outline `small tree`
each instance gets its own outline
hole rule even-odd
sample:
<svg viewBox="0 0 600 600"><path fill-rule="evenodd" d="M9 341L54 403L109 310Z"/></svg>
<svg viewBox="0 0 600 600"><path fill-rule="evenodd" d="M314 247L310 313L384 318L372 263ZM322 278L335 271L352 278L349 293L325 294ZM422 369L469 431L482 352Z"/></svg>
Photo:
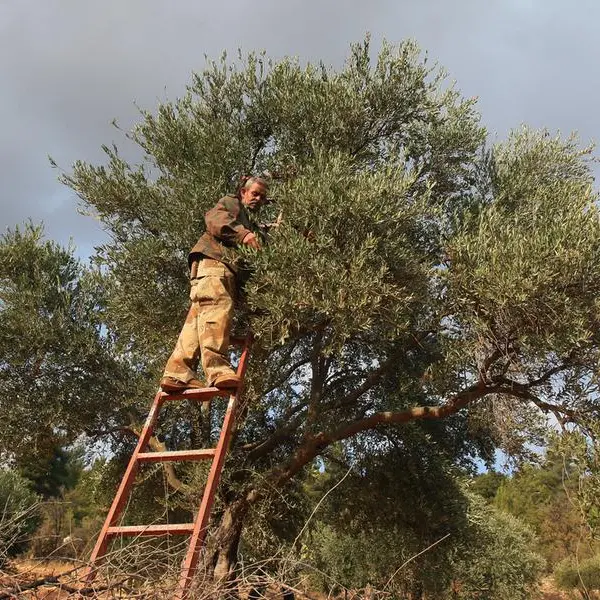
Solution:
<svg viewBox="0 0 600 600"><path fill-rule="evenodd" d="M600 507L598 501L600 494L600 424L597 419L586 422L583 431L573 430L556 439L557 450L563 462L565 481L571 492L569 499L586 526L586 537L590 540L598 542L600 538Z"/></svg>
<svg viewBox="0 0 600 600"><path fill-rule="evenodd" d="M526 600L533 597L538 580L545 566L544 558L536 551L537 541L532 531L517 519L486 504L482 498L476 495L469 495L469 526L462 540L455 549L452 570L454 582L454 593L448 593L446 597L456 599L470 599L501 600L509 598Z"/></svg>
<svg viewBox="0 0 600 600"><path fill-rule="evenodd" d="M555 578L558 584L562 589L571 590L577 590L585 600L590 600L594 597L589 593L600 590L600 556L594 556L579 562L571 558L567 558L558 565L554 573Z"/></svg>
<svg viewBox="0 0 600 600"><path fill-rule="evenodd" d="M361 589L368 585L400 598L421 597L441 598L449 587L453 569L453 553L468 530L468 501L459 485L460 469L454 464L455 456L439 442L425 443L436 423L409 424L401 430L384 432L370 452L352 452L352 466L344 472L346 466L335 455L324 462L325 471L313 473L306 483L310 497L319 498L319 508L305 529L301 554L306 565L305 573L326 592L331 592L340 584L347 588ZM353 448L358 449L361 440L353 440Z"/></svg>
<svg viewBox="0 0 600 600"><path fill-rule="evenodd" d="M92 434L122 427L129 394L126 384L134 381L134 372L127 361L115 356L111 337L102 322L102 292L98 279L74 257L74 247L64 248L53 242L44 240L42 227L30 223L9 231L0 238L0 406L0 452L9 457L41 487L51 486L49 474L58 464L61 450L83 433ZM58 492L59 482L44 491L48 496Z"/></svg>
<svg viewBox="0 0 600 600"><path fill-rule="evenodd" d="M8 558L25 550L29 542L29 538L39 524L40 519L37 510L38 499L31 489L27 481L15 472L0 468L0 568L4 565Z"/></svg>

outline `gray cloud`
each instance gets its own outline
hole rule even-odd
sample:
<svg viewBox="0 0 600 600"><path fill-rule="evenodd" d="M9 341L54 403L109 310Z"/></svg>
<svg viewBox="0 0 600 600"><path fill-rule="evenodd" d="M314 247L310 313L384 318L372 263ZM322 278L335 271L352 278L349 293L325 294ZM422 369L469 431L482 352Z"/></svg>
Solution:
<svg viewBox="0 0 600 600"><path fill-rule="evenodd" d="M192 71L202 69L205 53L215 58L223 51L265 49L273 58L291 54L340 66L352 41L358 41L370 30L376 45L385 37L394 43L408 37L415 38L433 59L444 65L465 95L479 97L485 125L502 139L508 130L523 122L564 131L578 130L584 139L600 138L600 124L596 109L600 92L596 76L597 35L594 29L600 15L600 6L591 0L568 4L558 0L426 0L422 2L383 0L367 3L362 0L280 1L275 0L218 2L139 0L62 0L0 2L0 173L1 231L29 217L45 221L48 235L64 243L71 235L85 256L103 237L95 221L77 215L74 195L59 185L46 157L49 153L65 168L77 159L101 161L100 145L115 140L122 147L123 140L109 125L114 117L127 129L136 119L135 103L151 110L159 101L181 95Z"/></svg>

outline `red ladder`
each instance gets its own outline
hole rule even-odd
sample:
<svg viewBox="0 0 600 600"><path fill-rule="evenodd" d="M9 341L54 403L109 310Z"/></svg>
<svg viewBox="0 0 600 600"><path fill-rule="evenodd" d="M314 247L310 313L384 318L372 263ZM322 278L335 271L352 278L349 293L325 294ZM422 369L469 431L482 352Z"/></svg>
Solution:
<svg viewBox="0 0 600 600"><path fill-rule="evenodd" d="M178 587L174 598L178 600L185 598L191 585L205 537L210 514L235 421L235 415L242 392L249 352L250 338L241 341L244 346L236 372L241 382L235 393L230 396L219 438L216 448L161 452L146 452L148 443L153 433L163 403L178 400L190 400L207 401L216 396L227 396L231 392L213 387L186 390L180 393L167 394L159 390L155 397L146 421L98 538L90 558L90 567L85 577L86 584L90 584L94 579L107 549L110 538L118 536L141 536L190 535L189 545L182 567ZM120 526L116 525L131 491L140 463L175 461L196 461L212 458L212 463L196 519L191 523ZM241 340L233 340L239 345Z"/></svg>

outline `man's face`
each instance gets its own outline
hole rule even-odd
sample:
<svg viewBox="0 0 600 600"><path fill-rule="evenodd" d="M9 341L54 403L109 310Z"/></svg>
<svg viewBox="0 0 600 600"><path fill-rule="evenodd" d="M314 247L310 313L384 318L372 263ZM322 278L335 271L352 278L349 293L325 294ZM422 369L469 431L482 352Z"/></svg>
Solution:
<svg viewBox="0 0 600 600"><path fill-rule="evenodd" d="M248 209L253 210L255 209L266 200L266 195L267 191L265 186L258 182L254 182L247 188L242 188L241 193L241 201Z"/></svg>

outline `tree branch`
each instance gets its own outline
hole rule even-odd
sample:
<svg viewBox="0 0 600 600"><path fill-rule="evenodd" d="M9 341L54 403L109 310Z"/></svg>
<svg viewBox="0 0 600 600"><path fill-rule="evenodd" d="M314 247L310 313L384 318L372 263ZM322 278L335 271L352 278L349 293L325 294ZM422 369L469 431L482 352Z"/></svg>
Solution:
<svg viewBox="0 0 600 600"><path fill-rule="evenodd" d="M528 381L526 385L529 387L535 387L547 382L551 377L565 370L573 365L570 363L565 361L565 362L550 369L545 373L536 379L531 381Z"/></svg>
<svg viewBox="0 0 600 600"><path fill-rule="evenodd" d="M278 428L270 437L251 448L247 458L248 461L253 461L266 455L280 443L286 440L289 436L298 426L297 419L291 420L291 418L307 407L307 403L300 403L287 410L281 421L287 424L282 427Z"/></svg>
<svg viewBox="0 0 600 600"><path fill-rule="evenodd" d="M400 411L383 411L343 426L333 432L321 432L314 436L298 449L285 469L272 472L275 485L279 485L290 479L309 462L321 453L323 449L333 443L353 436L363 431L374 429L383 425L399 424L419 420L444 418L457 412L472 402L488 394L498 392L498 386L486 386L484 382L480 381L457 394L445 404L438 406L419 406Z"/></svg>
<svg viewBox="0 0 600 600"><path fill-rule="evenodd" d="M252 461L265 455L272 450L279 444L288 439L291 433L299 427L298 419L290 420L294 415L307 406L307 403L303 403L290 408L284 415L281 420L285 425L277 430L266 440L258 444L254 444L243 449L251 451L247 457L247 461ZM327 411L340 408L347 405L355 402L365 393L375 385L386 371L394 362L396 357L393 354L376 369L366 376L362 384L356 388L353 392L344 397L343 401L335 404L335 406L327 407Z"/></svg>
<svg viewBox="0 0 600 600"><path fill-rule="evenodd" d="M318 331L315 336L312 349L310 355L310 360L312 371L308 408L304 433L302 438L307 439L313 436L311 430L317 419L319 412L319 407L323 394L325 382L327 375L325 368L325 359L322 353L323 331Z"/></svg>
<svg viewBox="0 0 600 600"><path fill-rule="evenodd" d="M577 413L574 411L565 407L547 402L542 400L531 391L532 383L522 384L505 378L501 378L501 384L496 393L512 396L532 402L545 413L552 412L559 422L577 422ZM537 380L535 385L539 385L542 381L547 379L546 375L550 376L550 371ZM555 372L555 369L550 370Z"/></svg>
<svg viewBox="0 0 600 600"><path fill-rule="evenodd" d="M396 356L392 354L387 360L382 363L379 367L367 375L363 383L352 392L344 397L343 401L336 403L335 408L339 408L356 402L359 398L373 387L379 380L382 376L396 360Z"/></svg>
<svg viewBox="0 0 600 600"><path fill-rule="evenodd" d="M294 363L279 377L277 381L268 388L261 392L263 396L268 394L279 387L284 384L295 371L300 367L308 363L310 359L304 358Z"/></svg>

